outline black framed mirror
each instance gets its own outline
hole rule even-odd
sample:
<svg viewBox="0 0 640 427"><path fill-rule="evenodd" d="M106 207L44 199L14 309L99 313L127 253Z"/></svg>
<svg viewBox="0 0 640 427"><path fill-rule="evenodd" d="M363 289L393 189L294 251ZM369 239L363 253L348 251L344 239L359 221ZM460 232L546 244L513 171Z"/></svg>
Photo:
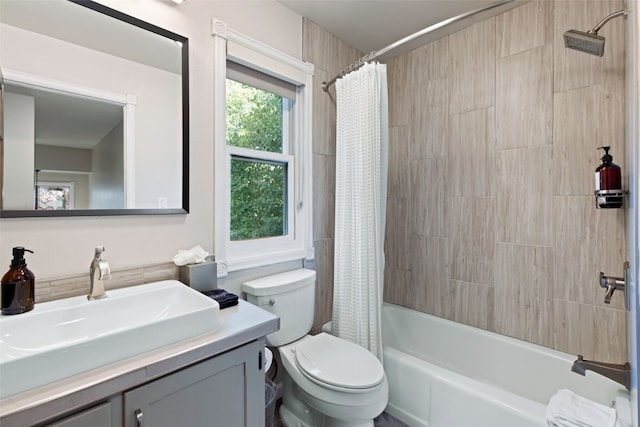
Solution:
<svg viewBox="0 0 640 427"><path fill-rule="evenodd" d="M189 212L189 115L188 38L89 0L1 0L0 9L0 66L2 131L0 135L0 217L108 216L112 215L181 214Z"/></svg>

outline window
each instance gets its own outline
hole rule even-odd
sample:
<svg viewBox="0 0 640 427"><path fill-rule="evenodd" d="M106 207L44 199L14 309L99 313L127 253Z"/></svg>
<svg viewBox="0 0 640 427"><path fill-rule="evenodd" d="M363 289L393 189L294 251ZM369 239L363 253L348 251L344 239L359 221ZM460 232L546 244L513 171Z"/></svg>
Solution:
<svg viewBox="0 0 640 427"><path fill-rule="evenodd" d="M74 194L74 182L68 182L60 183L56 182L41 182L36 184L36 210L67 210L74 209L74 202L73 198Z"/></svg>
<svg viewBox="0 0 640 427"><path fill-rule="evenodd" d="M292 169L293 156L288 155L291 127L287 125L294 101L278 95L228 78L226 84L226 142L230 155L230 240L234 241L282 236L287 236L289 216L287 208L289 204L288 196L293 193L289 187L292 183L287 171Z"/></svg>
<svg viewBox="0 0 640 427"><path fill-rule="evenodd" d="M219 276L225 276L226 272L298 259L312 258L311 229L311 98L312 66L287 56L229 30L225 37L216 34L215 98L216 156L216 245L215 252Z"/></svg>
<svg viewBox="0 0 640 427"><path fill-rule="evenodd" d="M288 222L287 209L287 163L281 163L261 161L257 159L231 156L231 186L230 223L230 240L235 241L259 238L266 238L286 235Z"/></svg>

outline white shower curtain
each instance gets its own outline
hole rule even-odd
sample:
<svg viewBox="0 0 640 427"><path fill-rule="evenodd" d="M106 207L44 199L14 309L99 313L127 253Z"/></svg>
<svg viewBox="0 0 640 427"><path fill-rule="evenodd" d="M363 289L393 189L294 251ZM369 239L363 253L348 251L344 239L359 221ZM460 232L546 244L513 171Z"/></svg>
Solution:
<svg viewBox="0 0 640 427"><path fill-rule="evenodd" d="M332 328L333 334L365 347L382 361L381 322L381 308L383 293L384 259L383 248L385 228L388 149L388 112L386 64L366 64L359 69L336 81L337 102L336 185L334 290Z"/></svg>

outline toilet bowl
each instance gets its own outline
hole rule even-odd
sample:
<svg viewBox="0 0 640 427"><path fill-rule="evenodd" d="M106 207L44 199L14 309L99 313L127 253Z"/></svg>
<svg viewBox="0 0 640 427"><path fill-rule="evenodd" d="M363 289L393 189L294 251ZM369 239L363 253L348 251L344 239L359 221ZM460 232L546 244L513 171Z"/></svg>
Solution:
<svg viewBox="0 0 640 427"><path fill-rule="evenodd" d="M360 346L324 332L313 336L308 334L312 326L315 291L315 270L299 269L293 271L263 278L244 283L241 289L248 294L246 300L280 316L281 330L266 337L267 345L278 348L284 369L283 403L280 408L281 418L285 426L362 427L373 427L373 419L383 411L388 401L388 384L381 362L372 354Z"/></svg>
<svg viewBox="0 0 640 427"><path fill-rule="evenodd" d="M297 399L295 407L304 407L308 425L341 426L373 426L372 420L384 410L388 400L388 386L386 376L378 359L362 347L324 333L314 336L308 335L297 341L279 348L280 353L285 372L285 395L290 399ZM309 415L305 405L321 414L325 415L324 424L314 423L313 414ZM287 376L295 392L287 395ZM306 419L293 419L291 425ZM291 415L285 413L283 420Z"/></svg>

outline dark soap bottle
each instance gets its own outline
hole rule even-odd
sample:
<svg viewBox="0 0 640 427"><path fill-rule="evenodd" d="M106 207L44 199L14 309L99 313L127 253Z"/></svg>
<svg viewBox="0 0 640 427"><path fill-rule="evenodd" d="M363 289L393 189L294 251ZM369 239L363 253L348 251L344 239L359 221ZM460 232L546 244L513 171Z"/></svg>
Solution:
<svg viewBox="0 0 640 427"><path fill-rule="evenodd" d="M620 167L613 162L613 158L609 153L610 146L598 147L606 152L602 158L602 164L597 167L595 171L595 194L597 207L602 208L619 208L622 206L624 195L622 188L621 171Z"/></svg>
<svg viewBox="0 0 640 427"><path fill-rule="evenodd" d="M2 278L0 282L0 287L1 297L0 301L1 311L3 315L8 315L24 313L33 309L35 302L35 276L27 267L24 257L24 252L34 252L23 247L13 247L13 258L10 269Z"/></svg>

